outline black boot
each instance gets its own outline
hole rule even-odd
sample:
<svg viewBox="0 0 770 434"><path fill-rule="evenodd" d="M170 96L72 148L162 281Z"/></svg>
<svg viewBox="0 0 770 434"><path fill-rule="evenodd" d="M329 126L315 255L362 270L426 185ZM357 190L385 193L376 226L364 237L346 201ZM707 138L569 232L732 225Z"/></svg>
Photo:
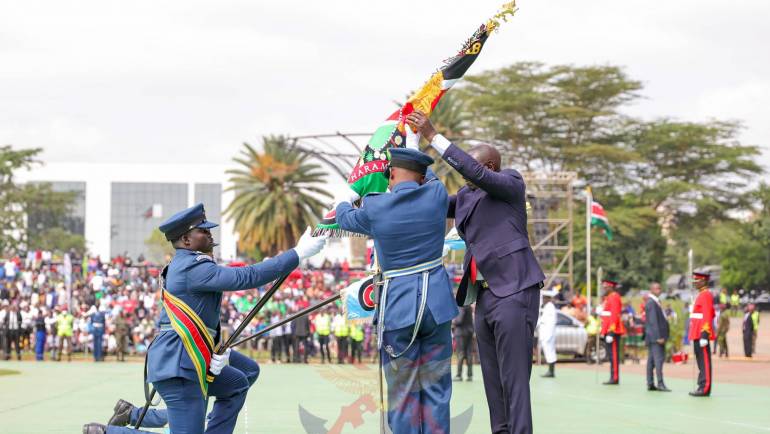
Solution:
<svg viewBox="0 0 770 434"><path fill-rule="evenodd" d="M108 422L108 425L119 426L125 426L129 424L132 410L134 407L131 403L121 399L114 405L114 412L112 416Z"/></svg>
<svg viewBox="0 0 770 434"><path fill-rule="evenodd" d="M549 363L549 365L547 373L543 374L541 377L547 378L551 378L555 377L554 368L555 370L555 363Z"/></svg>
<svg viewBox="0 0 770 434"><path fill-rule="evenodd" d="M84 425L83 428L83 434L106 434L106 427L107 426L96 423L89 423L91 424Z"/></svg>

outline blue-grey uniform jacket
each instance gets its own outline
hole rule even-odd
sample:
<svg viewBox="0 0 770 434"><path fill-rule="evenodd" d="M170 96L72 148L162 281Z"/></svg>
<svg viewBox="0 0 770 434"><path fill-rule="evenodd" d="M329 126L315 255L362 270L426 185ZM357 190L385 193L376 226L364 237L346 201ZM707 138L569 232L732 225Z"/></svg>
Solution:
<svg viewBox="0 0 770 434"><path fill-rule="evenodd" d="M407 268L442 257L448 202L448 192L432 171L428 170L425 183L421 185L416 182L403 182L395 186L391 193L376 194L364 196L361 208L356 209L344 201L336 209L336 220L342 229L371 236L374 240L375 248L380 267L384 271ZM422 273L393 278L389 284L386 305L384 330L389 331L414 326L419 304L419 295L422 285ZM427 307L438 325L451 320L459 313L454 300L447 272L442 265L430 270Z"/></svg>
<svg viewBox="0 0 770 434"><path fill-rule="evenodd" d="M245 267L233 268L217 265L210 256L197 252L184 249L177 249L174 257L168 267L165 283L165 289L186 303L201 319L208 329L216 332L219 328L222 291L234 291L255 288L274 280L297 267L299 260L296 253L293 249L260 263ZM176 377L197 381L196 371L179 338L175 331L168 329L170 324L168 315L163 308L160 318L161 331L149 349L148 358L148 382L160 381Z"/></svg>

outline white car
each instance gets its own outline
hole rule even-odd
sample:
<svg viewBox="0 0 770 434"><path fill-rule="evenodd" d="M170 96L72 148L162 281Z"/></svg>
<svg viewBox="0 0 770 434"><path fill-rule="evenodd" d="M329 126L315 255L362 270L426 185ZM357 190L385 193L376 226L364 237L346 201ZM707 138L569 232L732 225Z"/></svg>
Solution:
<svg viewBox="0 0 770 434"><path fill-rule="evenodd" d="M591 360L596 361L596 355L593 346L588 346L588 335L583 324L572 316L557 310L557 322L555 334L556 338L556 350L557 354L571 355L577 358L587 357L586 352L589 351ZM606 356L606 350L600 341L599 350L599 358L602 359Z"/></svg>

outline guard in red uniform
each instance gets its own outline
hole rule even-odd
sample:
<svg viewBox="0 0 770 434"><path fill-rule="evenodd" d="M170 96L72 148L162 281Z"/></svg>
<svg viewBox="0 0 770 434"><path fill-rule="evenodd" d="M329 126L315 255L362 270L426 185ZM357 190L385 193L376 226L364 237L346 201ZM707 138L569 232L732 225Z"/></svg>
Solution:
<svg viewBox="0 0 770 434"><path fill-rule="evenodd" d="M600 315L602 319L601 336L605 343L606 348L610 361L610 380L604 383L606 385L615 385L619 384L619 360L620 340L626 331L621 318L622 302L620 294L616 291L618 283L611 280L602 280L602 289L605 296L604 304Z"/></svg>
<svg viewBox="0 0 770 434"><path fill-rule="evenodd" d="M690 314L689 339L693 342L695 355L699 371L698 380L698 389L689 393L691 396L700 397L710 396L712 385L712 364L710 346L710 341L715 339L714 323L715 313L713 302L713 297L708 286L710 274L697 272L693 274L694 285L699 291Z"/></svg>

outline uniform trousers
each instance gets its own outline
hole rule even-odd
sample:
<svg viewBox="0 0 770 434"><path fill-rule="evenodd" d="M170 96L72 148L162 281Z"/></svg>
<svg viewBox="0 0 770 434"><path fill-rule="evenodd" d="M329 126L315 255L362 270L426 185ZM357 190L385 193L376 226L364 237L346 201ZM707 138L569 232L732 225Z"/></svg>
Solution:
<svg viewBox="0 0 770 434"><path fill-rule="evenodd" d="M655 384L653 377L653 370L657 375L657 383L659 387L664 384L663 376L662 369L663 371L664 355L665 353L664 344L653 342L648 344L647 375L647 382L648 386L654 386Z"/></svg>
<svg viewBox="0 0 770 434"><path fill-rule="evenodd" d="M358 363L362 363L363 341L357 341L351 338L351 358L350 356L351 363L355 363L357 358Z"/></svg>
<svg viewBox="0 0 770 434"><path fill-rule="evenodd" d="M167 407L167 413L170 430L174 434L203 434L205 425L205 434L229 434L233 432L238 414L244 403L249 388L257 379L260 371L258 363L235 351L231 351L229 363L208 387L208 396L216 398L212 411L208 416L208 423L206 424L207 400L202 398L199 383L185 378L177 377L155 382L154 385L163 399Z"/></svg>
<svg viewBox="0 0 770 434"><path fill-rule="evenodd" d="M472 352L473 334L465 332L457 336L458 371L456 377L461 378L462 376L463 364L467 364L467 378L470 379L473 377L472 365L473 367Z"/></svg>
<svg viewBox="0 0 770 434"><path fill-rule="evenodd" d="M491 430L493 434L524 434L533 432L529 381L531 374L535 327L538 318L539 302L539 285L531 287L504 297L498 297L488 289L482 289L478 294L476 308L475 325L484 385L490 416Z"/></svg>
<svg viewBox="0 0 770 434"><path fill-rule="evenodd" d="M300 346L302 346L303 352L302 361L307 364L308 358L312 345L312 339L308 336L294 336L294 346L293 350L294 356L294 362L299 364L300 360Z"/></svg>
<svg viewBox="0 0 770 434"><path fill-rule="evenodd" d="M710 394L712 383L712 364L710 346L710 342L705 346L701 347L698 339L693 342L697 365L699 370L698 379L698 390L702 391L706 394Z"/></svg>
<svg viewBox="0 0 770 434"><path fill-rule="evenodd" d="M35 348L36 360L40 361L44 360L44 355L46 339L46 334L45 330L37 330L35 336Z"/></svg>
<svg viewBox="0 0 770 434"><path fill-rule="evenodd" d="M330 350L329 345L329 335L319 335L318 337L322 363L325 359L331 362Z"/></svg>
<svg viewBox="0 0 770 434"><path fill-rule="evenodd" d="M93 332L93 353L95 361L103 361L102 351L103 353L103 332Z"/></svg>
<svg viewBox="0 0 770 434"><path fill-rule="evenodd" d="M620 347L620 342L621 336L615 333L611 332L606 335L614 337L611 343L607 343L605 338L605 346L606 350L610 363L610 382L619 382Z"/></svg>
<svg viewBox="0 0 770 434"><path fill-rule="evenodd" d="M336 337L338 348L337 354L338 364L342 364L348 356L349 337L345 336Z"/></svg>
<svg viewBox="0 0 770 434"><path fill-rule="evenodd" d="M437 324L427 308L417 336L411 347L400 357L393 359L384 348L389 346L397 353L403 351L408 346L414 330L413 326L384 332L382 348L380 352L385 377L388 387L388 425L394 434L414 433L435 434L448 434L450 427L450 402L452 389L451 374L451 359L452 353L451 320L441 324Z"/></svg>

